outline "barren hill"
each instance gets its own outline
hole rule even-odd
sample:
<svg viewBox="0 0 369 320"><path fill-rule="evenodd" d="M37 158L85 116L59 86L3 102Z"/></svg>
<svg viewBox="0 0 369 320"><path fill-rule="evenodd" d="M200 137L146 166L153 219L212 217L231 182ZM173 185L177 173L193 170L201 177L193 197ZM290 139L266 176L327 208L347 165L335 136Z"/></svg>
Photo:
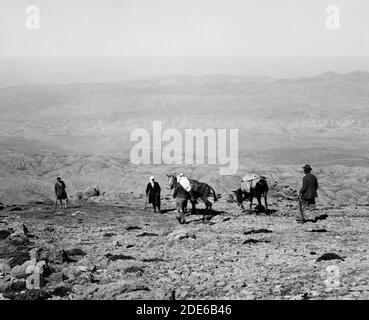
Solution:
<svg viewBox="0 0 369 320"><path fill-rule="evenodd" d="M165 186L165 173L175 170L185 171L193 177L211 183L220 193L227 193L237 185L240 176L247 171L256 171L269 176L271 180L298 188L301 177L300 168L303 163L311 163L321 182L320 199L323 203L336 203L353 202L368 203L367 192L369 172L368 167L369 73L356 71L345 75L329 72L315 77L294 79L253 78L245 76L229 76L223 75L158 77L112 84L87 84L23 86L0 89L0 159L1 163L0 200L7 203L26 202L31 196L52 197L52 186L56 176L61 175L66 181L71 194L92 184L98 184L105 192L142 192L148 176L154 173ZM129 162L129 152L133 145L129 139L131 131L136 128L152 129L152 120L161 120L163 129L174 128L182 130L188 128L239 128L239 157L240 167L236 177L220 177L216 166L203 167L135 166Z"/></svg>

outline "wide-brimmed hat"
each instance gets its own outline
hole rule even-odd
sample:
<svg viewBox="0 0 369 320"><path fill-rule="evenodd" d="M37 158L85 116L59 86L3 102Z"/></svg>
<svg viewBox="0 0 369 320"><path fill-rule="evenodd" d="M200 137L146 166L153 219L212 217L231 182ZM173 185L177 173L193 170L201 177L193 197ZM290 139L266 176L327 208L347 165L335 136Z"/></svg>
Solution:
<svg viewBox="0 0 369 320"><path fill-rule="evenodd" d="M305 170L311 171L312 169L312 168L309 164L305 164L303 168Z"/></svg>

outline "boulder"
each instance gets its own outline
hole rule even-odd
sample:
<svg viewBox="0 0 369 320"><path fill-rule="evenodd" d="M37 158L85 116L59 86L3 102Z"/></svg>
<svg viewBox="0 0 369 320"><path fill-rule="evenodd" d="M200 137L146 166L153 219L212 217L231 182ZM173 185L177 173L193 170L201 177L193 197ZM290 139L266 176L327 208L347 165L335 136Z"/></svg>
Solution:
<svg viewBox="0 0 369 320"><path fill-rule="evenodd" d="M8 279L6 280L0 280L0 293L17 292L22 291L26 289L26 284L24 280L12 280Z"/></svg>
<svg viewBox="0 0 369 320"><path fill-rule="evenodd" d="M7 238L11 235L11 232L8 230L0 230L0 240L3 240Z"/></svg>
<svg viewBox="0 0 369 320"><path fill-rule="evenodd" d="M83 198L83 192L81 191L77 191L75 194L75 198L78 200L82 200Z"/></svg>
<svg viewBox="0 0 369 320"><path fill-rule="evenodd" d="M14 293L4 294L4 297L11 300L45 300L50 298L51 294L45 290L26 290L26 291L18 293Z"/></svg>
<svg viewBox="0 0 369 320"><path fill-rule="evenodd" d="M100 190L98 186L90 186L83 191L82 195L82 199L87 199L92 197L96 197L100 196Z"/></svg>

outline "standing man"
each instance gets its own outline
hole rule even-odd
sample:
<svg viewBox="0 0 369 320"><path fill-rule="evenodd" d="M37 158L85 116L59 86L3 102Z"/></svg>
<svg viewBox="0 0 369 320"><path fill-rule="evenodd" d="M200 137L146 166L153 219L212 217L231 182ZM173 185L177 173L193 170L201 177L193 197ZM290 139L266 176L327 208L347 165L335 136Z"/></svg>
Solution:
<svg viewBox="0 0 369 320"><path fill-rule="evenodd" d="M60 177L57 177L57 180L55 184L55 194L56 198L55 209L57 209L57 204L59 201L61 210L62 209L62 205L64 199L65 201L65 208L67 208L68 203L68 199L66 191L66 186L64 182L65 181L62 181Z"/></svg>
<svg viewBox="0 0 369 320"><path fill-rule="evenodd" d="M159 213L161 213L160 206L160 194L161 190L160 185L156 182L154 177L152 176L150 177L150 181L147 185L146 192L146 196L147 196L149 201L147 201L153 205L154 212L156 213L156 208L158 208Z"/></svg>
<svg viewBox="0 0 369 320"><path fill-rule="evenodd" d="M313 209L315 209L315 199L318 195L317 196L318 185L318 181L316 177L312 173L311 175L312 167L308 164L306 164L303 168L305 175L302 182L302 187L299 193L299 200L300 210L302 222L306 222L306 218L304 212L306 208Z"/></svg>

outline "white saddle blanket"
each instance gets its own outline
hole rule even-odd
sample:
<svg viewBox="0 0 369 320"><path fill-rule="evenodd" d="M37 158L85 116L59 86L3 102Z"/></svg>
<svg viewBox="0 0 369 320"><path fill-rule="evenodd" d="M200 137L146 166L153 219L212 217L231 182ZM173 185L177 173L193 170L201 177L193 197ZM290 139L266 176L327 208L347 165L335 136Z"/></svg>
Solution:
<svg viewBox="0 0 369 320"><path fill-rule="evenodd" d="M244 176L241 181L241 190L244 192L250 193L251 188L255 186L260 180L261 179L258 175L254 174L248 174Z"/></svg>
<svg viewBox="0 0 369 320"><path fill-rule="evenodd" d="M189 179L186 177L179 177L178 175L177 179L178 183L180 183L183 188L188 192L191 190L191 185Z"/></svg>

